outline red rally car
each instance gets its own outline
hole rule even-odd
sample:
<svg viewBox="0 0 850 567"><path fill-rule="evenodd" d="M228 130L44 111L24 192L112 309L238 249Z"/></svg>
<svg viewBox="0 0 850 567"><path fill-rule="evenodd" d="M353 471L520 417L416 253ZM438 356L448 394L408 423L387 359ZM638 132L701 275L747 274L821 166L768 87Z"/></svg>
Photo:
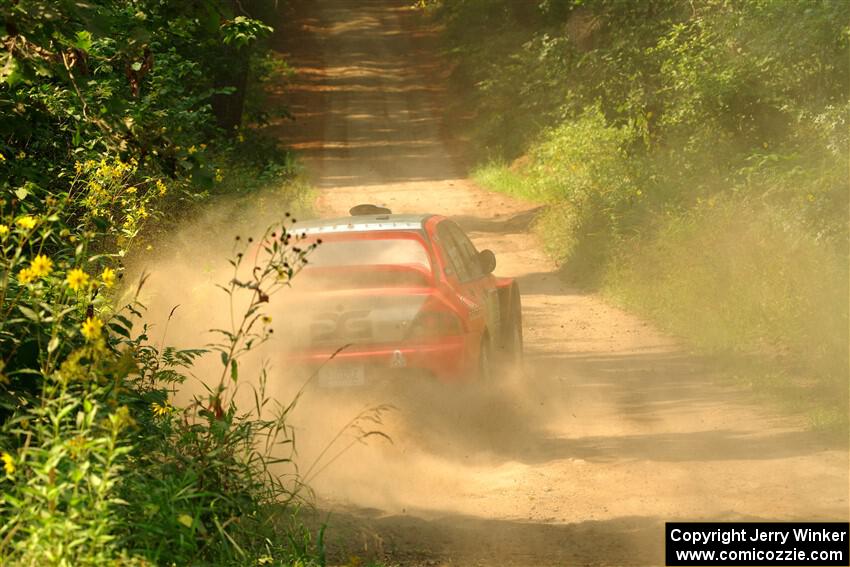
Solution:
<svg viewBox="0 0 850 567"><path fill-rule="evenodd" d="M391 214L388 209L367 205L354 206L351 217L299 222L289 232L301 236L303 242L322 241L308 257L308 263L295 279L288 312L295 313L298 330L289 360L298 367L316 371L320 387L356 386L403 373L422 374L444 381L492 378L498 372L517 368L522 356L522 329L520 296L517 284L512 278L494 277L496 258L491 250L478 251L457 223L438 215Z"/></svg>

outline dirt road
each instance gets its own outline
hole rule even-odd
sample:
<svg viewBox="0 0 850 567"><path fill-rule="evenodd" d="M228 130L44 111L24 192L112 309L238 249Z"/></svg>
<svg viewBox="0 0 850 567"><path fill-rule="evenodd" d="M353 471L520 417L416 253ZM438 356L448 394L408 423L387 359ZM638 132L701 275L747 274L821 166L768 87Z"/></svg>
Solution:
<svg viewBox="0 0 850 567"><path fill-rule="evenodd" d="M848 515L848 450L806 431L800 422L757 404L743 391L716 383L695 357L645 323L591 295L565 287L528 229L534 207L477 188L467 180L441 136L442 93L431 31L420 26L410 0L308 0L294 3L278 30L278 47L298 73L290 85L281 79L271 102L289 107L297 121L273 126L300 153L319 193L318 206L323 214L343 214L355 203L388 204L395 212L435 212L455 217L470 233L478 247L496 251L499 274L518 278L523 294L528 370L523 380L458 407L457 420L428 421L429 407L394 432L394 445L357 446L314 482L323 508L330 511L330 555L343 563L351 556L384 558L391 563L465 565L662 564L663 521L707 519L846 519Z"/></svg>

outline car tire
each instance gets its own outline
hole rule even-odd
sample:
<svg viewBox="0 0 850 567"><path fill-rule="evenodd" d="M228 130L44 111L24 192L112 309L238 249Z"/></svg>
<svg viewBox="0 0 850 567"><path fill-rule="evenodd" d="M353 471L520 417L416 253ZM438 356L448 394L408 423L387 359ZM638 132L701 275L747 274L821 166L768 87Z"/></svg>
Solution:
<svg viewBox="0 0 850 567"><path fill-rule="evenodd" d="M523 370L523 336L521 303L517 289L513 289L508 315L502 333L502 341L500 347L500 370L502 375L506 377L521 375Z"/></svg>

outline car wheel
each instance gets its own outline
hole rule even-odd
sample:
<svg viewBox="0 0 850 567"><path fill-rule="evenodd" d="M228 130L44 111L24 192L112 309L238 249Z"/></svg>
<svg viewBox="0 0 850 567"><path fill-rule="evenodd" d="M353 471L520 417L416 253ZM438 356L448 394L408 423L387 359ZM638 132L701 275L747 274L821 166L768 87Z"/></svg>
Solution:
<svg viewBox="0 0 850 567"><path fill-rule="evenodd" d="M523 368L523 335L521 305L518 296L514 296L511 302L511 307L504 331L502 336L500 368L502 374L507 377L521 373Z"/></svg>

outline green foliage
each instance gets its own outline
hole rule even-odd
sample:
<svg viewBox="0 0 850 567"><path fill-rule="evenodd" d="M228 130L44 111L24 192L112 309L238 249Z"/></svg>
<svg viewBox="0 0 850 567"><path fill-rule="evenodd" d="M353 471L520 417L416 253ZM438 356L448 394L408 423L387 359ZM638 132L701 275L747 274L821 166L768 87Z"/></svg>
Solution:
<svg viewBox="0 0 850 567"><path fill-rule="evenodd" d="M512 160L537 144L545 132L563 122L575 122L590 108L599 108L608 126L630 129L632 139L621 148L630 160L642 160L645 176L656 175L641 190L661 204L690 205L697 199L733 189L750 193L769 193L772 200L797 210L796 200L811 194L831 213L822 218L808 217L812 231L832 235L832 243L846 248L841 217L833 211L846 209L850 102L850 70L846 64L850 42L850 5L830 1L786 4L764 1L735 4L720 0L652 2L519 2L512 0L467 0L443 3L437 12L447 25L446 38L454 60L453 82L460 114L475 111L475 135L485 157Z"/></svg>
<svg viewBox="0 0 850 567"><path fill-rule="evenodd" d="M91 252L95 242L105 236L96 223L103 211L116 212L100 192L126 192L120 181L130 166L104 163L86 179L82 174L72 185L72 191L81 195L96 193L96 198L73 201L66 195L50 196L40 203L41 214L14 215L5 210L0 221L3 254L0 269L0 296L3 314L0 325L3 362L0 401L3 405L2 443L6 477L0 512L4 563L34 565L93 565L120 556L114 544L113 526L119 501L116 491L130 451L126 435L134 420L121 403L122 391L135 364L105 338L104 324L112 325L107 296L117 280L113 257ZM109 230L119 236L123 223ZM117 182L104 185L106 176Z"/></svg>
<svg viewBox="0 0 850 567"><path fill-rule="evenodd" d="M236 16L235 18L224 23L221 27L223 42L227 45L232 45L236 47L245 47L270 34L274 30L269 26L264 24L262 21L241 16Z"/></svg>
<svg viewBox="0 0 850 567"><path fill-rule="evenodd" d="M830 1L797 3L664 0L651 2L466 0L439 3L433 11L445 22L459 116L474 114L474 136L483 158L496 161L475 172L481 183L547 204L536 224L550 253L563 262L566 277L597 286L711 352L737 357L754 357L772 375L813 393L823 404L846 415L847 337L848 172L850 168L850 66L850 4Z"/></svg>
<svg viewBox="0 0 850 567"><path fill-rule="evenodd" d="M136 442L133 467L121 487L122 498L132 504L122 511L122 539L129 550L154 562L238 564L273 550L278 556L287 545L267 543L283 536L268 527L269 517L280 513L279 507L293 500L301 487L291 461L292 439L285 421L294 404L284 406L266 396L264 374L253 393L254 405L237 407L236 398L245 376L240 376L239 359L272 337L271 319L261 312L271 296L281 290L296 273L308 251L291 248L284 225L268 230L263 241L266 255L254 263L243 262L246 242L230 261L235 272L225 289L233 305L241 294L249 295L243 316L233 321L231 328L212 330L221 338L203 351L164 351L160 353L149 344L144 334L129 342L144 362L135 389L151 410L138 412L145 417L144 434ZM221 373L208 385L208 395L180 409L168 401L166 386L184 380L179 368L191 368L196 357L206 352L215 353L221 364Z"/></svg>
<svg viewBox="0 0 850 567"><path fill-rule="evenodd" d="M231 260L235 277L224 287L232 301L249 307L233 328L219 330L220 340L200 350L153 346L144 330L133 329L143 308L134 301L121 310L115 304L126 258L141 253L156 235L174 228L180 217L201 202L279 186L277 206L296 201L304 186L289 181L298 173L291 156L242 125L242 107L251 84L250 73L268 67L257 48L272 29L259 19L272 4L261 0L233 4L211 0L190 3L153 0L76 2L0 1L4 26L0 34L0 399L0 448L4 470L0 515L0 561L5 565L65 565L322 564L322 545L296 524L280 525L302 485L290 461L292 442L286 418L293 405L281 406L266 396L264 375L254 390L254 408L236 407L237 391L251 389L252 377L240 376L240 358L269 338L272 329L261 308L297 273L306 252L291 246L283 225L270 229L257 265L243 262L247 241ZM211 385L207 395L178 407L173 392L191 374ZM214 355L221 363L220 373L210 377L200 359Z"/></svg>
<svg viewBox="0 0 850 567"><path fill-rule="evenodd" d="M625 149L632 138L632 130L626 127L609 126L599 109L588 109L583 115L542 133L539 142L530 148L528 155L509 169L492 165L474 172L474 177L487 186L502 190L501 184L508 184L508 191L549 205L537 220L538 227L544 234L557 236L543 240L548 252L566 263L570 272L581 273L586 281L592 280L603 266L610 247L615 245L632 230L644 210L645 198L638 179L641 170L628 158Z"/></svg>
<svg viewBox="0 0 850 567"><path fill-rule="evenodd" d="M298 248L282 224L268 229L255 262L243 261L249 242L242 242L231 261L233 276L224 288L233 303L246 306L242 317L234 319L230 328L215 330L221 339L201 350L158 349L149 342L145 330L133 337L132 318L141 314L134 303L123 312L114 312L108 299L91 300L116 285L115 270L107 267L94 276L100 257L87 252L91 243L103 239L83 222L80 227L62 227L61 214L46 217L22 216L3 232L4 266L0 295L6 315L2 320L6 355L3 392L7 414L0 433L5 471L4 497L0 503L0 556L5 564L38 565L99 565L105 562L171 564L241 564L263 557L275 565L297 554L305 566L311 557L293 547L271 521L302 487L291 461L292 439L285 421L295 402L282 406L266 397L263 377L254 393L254 408L236 407L236 395L245 378L240 376L239 359L271 337L271 321L262 310L299 270L311 248ZM222 369L209 383L208 395L180 408L172 404L170 392L205 353L215 354ZM41 253L58 231L79 244L73 248L58 248L49 256ZM58 212L70 206L68 196L52 204Z"/></svg>
<svg viewBox="0 0 850 567"><path fill-rule="evenodd" d="M147 200L125 199L127 194L144 191L147 181L129 187L124 185L125 176L134 166L121 162L103 162L81 167L67 193L48 196L39 201L29 196L29 214L7 206L0 210L0 244L3 254L0 263L0 349L2 353L2 387L0 391L0 410L5 416L23 403L33 403L38 399L41 382L33 378L32 374L49 375L56 369L57 362L73 350L80 326L94 311L107 308L109 291L116 283L118 253L109 254L97 253L98 244L109 240L125 242L137 233L139 220L147 214Z"/></svg>
<svg viewBox="0 0 850 567"><path fill-rule="evenodd" d="M213 113L214 100L234 99L228 110L240 117L253 45L272 29L259 20L230 14L228 4L211 0L197 3L163 2L156 0L117 2L107 0L91 3L34 1L0 3L0 14L5 19L0 77L0 190L41 196L66 189L77 162L98 161L103 153L128 161L134 159L141 176L165 179L181 191L212 187L215 177L214 155L205 148L219 132L216 123L225 119ZM240 84L226 73L240 72Z"/></svg>
<svg viewBox="0 0 850 567"><path fill-rule="evenodd" d="M116 490L131 448L126 440L126 430L133 423L127 408L111 409L108 404L116 401L114 382L103 384L105 354L102 343L83 348L66 362L66 368L50 376L45 384L43 401L32 409L20 411L5 424L5 433L17 439L22 445L13 455L7 452L6 478L2 508L4 545L0 552L5 564L18 563L25 565L100 565L118 557L114 542L113 528L120 505Z"/></svg>

